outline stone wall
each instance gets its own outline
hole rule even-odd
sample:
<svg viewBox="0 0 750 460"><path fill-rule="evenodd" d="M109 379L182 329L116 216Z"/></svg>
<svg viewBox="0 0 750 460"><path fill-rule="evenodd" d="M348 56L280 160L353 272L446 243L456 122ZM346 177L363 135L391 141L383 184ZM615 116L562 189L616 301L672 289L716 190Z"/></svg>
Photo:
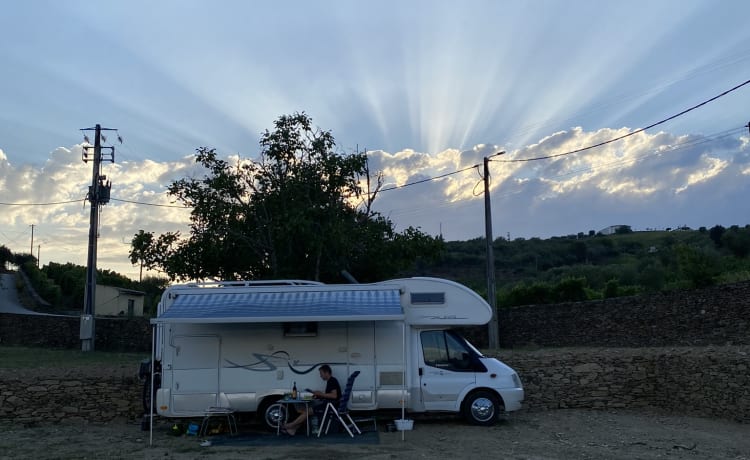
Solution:
<svg viewBox="0 0 750 460"><path fill-rule="evenodd" d="M549 347L582 346L627 347L686 346L750 344L750 281L699 290L683 291L610 299L597 301L515 307L498 310L500 344L503 349L531 345ZM59 348L79 348L80 317L0 314L0 344L43 346ZM150 351L151 330L146 318L96 318L96 349L111 351ZM479 346L487 346L486 327L470 329L469 335Z"/></svg>
<svg viewBox="0 0 750 460"><path fill-rule="evenodd" d="M750 423L750 346L730 346L726 347L617 348L569 348L501 351L498 357L517 371L523 382L526 394L524 405L525 409L542 410L565 408L625 409L655 409L678 414L725 418Z"/></svg>
<svg viewBox="0 0 750 460"><path fill-rule="evenodd" d="M750 344L750 281L697 290L672 292L585 302L578 302L548 305L535 305L499 309L498 314L500 345L504 348L532 345L548 347L583 346L627 347L687 346Z"/></svg>
<svg viewBox="0 0 750 460"><path fill-rule="evenodd" d="M81 347L80 336L80 317L64 316L32 315L24 315L0 313L0 345L17 345L75 349ZM129 352L151 352L151 328L146 318L113 318L97 317L95 321L95 350Z"/></svg>
<svg viewBox="0 0 750 460"><path fill-rule="evenodd" d="M525 393L524 410L547 410L560 408L657 410L677 414L723 418L749 423L750 417L750 347L746 346L724 347L628 348L572 348L502 351L498 357L516 370L524 383ZM23 370L0 370L0 419L27 424L79 420L102 422L116 419L137 420L142 416L142 385L136 377L137 362L132 367Z"/></svg>
<svg viewBox="0 0 750 460"><path fill-rule="evenodd" d="M143 416L143 408L141 400L142 386L134 372L130 375L117 371L108 370L105 374L92 368L67 370L63 376L54 371L0 370L0 420L23 424L50 423L69 421L103 422L115 420L136 420ZM133 363L132 369L137 370L137 363Z"/></svg>

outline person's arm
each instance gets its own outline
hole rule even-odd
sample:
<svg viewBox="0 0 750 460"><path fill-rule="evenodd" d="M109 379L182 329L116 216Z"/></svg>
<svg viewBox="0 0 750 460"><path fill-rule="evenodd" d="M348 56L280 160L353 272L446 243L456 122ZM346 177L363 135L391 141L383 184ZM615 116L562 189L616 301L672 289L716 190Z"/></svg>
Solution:
<svg viewBox="0 0 750 460"><path fill-rule="evenodd" d="M314 391L313 394L316 397L320 399L330 399L334 400L339 398L338 391L334 388L333 390L327 393L326 393L322 391Z"/></svg>

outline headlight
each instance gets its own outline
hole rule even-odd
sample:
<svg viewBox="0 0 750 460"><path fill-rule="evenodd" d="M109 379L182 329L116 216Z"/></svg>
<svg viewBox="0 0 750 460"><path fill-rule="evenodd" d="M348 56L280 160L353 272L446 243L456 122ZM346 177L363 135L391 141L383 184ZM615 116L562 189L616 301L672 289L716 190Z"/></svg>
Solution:
<svg viewBox="0 0 750 460"><path fill-rule="evenodd" d="M519 376L515 373L512 374L512 379L515 386L515 387L520 388L522 388L522 383Z"/></svg>

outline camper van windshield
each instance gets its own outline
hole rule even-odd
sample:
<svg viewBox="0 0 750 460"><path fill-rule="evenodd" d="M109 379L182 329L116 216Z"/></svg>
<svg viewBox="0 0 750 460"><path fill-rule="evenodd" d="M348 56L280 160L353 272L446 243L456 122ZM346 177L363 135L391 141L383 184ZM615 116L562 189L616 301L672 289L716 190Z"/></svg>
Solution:
<svg viewBox="0 0 750 460"><path fill-rule="evenodd" d="M455 331L451 331L451 332L454 336L464 343L466 347L470 348L471 350L475 352L478 357L484 358L484 356L481 351L480 351L475 347L466 339Z"/></svg>

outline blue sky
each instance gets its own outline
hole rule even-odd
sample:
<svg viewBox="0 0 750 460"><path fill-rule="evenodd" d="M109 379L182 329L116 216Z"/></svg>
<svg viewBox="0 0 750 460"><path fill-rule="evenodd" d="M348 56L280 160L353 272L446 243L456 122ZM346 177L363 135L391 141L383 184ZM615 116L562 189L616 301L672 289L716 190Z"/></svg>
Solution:
<svg viewBox="0 0 750 460"><path fill-rule="evenodd" d="M234 1L30 1L5 3L0 28L0 202L41 203L80 199L90 179L89 167L80 161L81 129L97 124L118 129L126 143L117 146L116 163L104 168L113 181L113 197L135 201L169 203L162 193L170 181L194 173L189 156L199 146L215 147L221 154L255 158L259 136L280 115L305 110L321 128L332 131L342 152L367 149L389 185L399 185L480 163L483 156L504 148L505 161L559 153L615 137L667 117L750 79L750 4L743 1L408 1L400 2L316 1L256 2ZM659 127L610 146L552 160L523 163L492 163L494 236L528 237L560 235L625 223L637 229L748 223L748 133L750 85ZM483 236L482 197L476 197L478 175L472 171L442 180L383 193L375 205L401 229L411 224L453 240ZM63 206L0 206L0 242L15 251L29 249L30 223L37 226L42 261L85 263L88 212L79 204ZM177 210L113 203L103 209L99 266L130 274L126 244L138 229L158 232L185 227L185 213Z"/></svg>

